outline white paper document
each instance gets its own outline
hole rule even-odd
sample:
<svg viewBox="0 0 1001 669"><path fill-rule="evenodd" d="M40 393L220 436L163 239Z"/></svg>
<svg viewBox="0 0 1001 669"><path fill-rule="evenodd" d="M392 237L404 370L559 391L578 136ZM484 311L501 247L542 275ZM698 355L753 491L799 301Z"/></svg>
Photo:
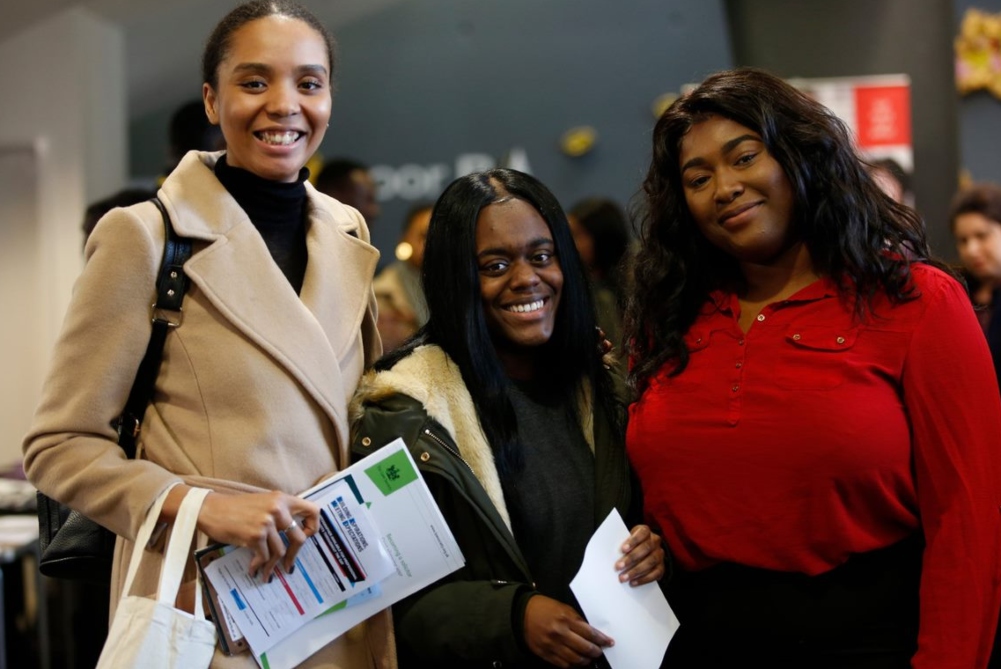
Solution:
<svg viewBox="0 0 1001 669"><path fill-rule="evenodd" d="M283 638L262 651L253 653L260 666L266 669L291 669L364 620L463 566L464 559L454 538L402 440L398 439L301 495L322 504L329 515L330 525L340 524L346 536L347 549L359 553L377 547L388 559L387 575L363 562L360 566L367 579L351 583L340 566L324 570L314 563L312 569L301 549L293 576L281 574L286 580L311 576L324 571L336 573L350 598L323 610L319 614L284 631ZM305 602L318 597L308 583L296 599L305 610ZM322 500L343 500L347 504L340 512ZM285 591L285 601L292 598L277 574L270 586L278 586ZM313 585L328 604L336 597L329 598L314 578ZM241 628L254 650L254 643L247 629ZM224 591L219 591L219 601L225 601ZM225 603L236 619L231 602ZM319 551L330 559L331 551ZM299 593L290 581L288 589ZM324 539L318 535L317 540L322 546Z"/></svg>
<svg viewBox="0 0 1001 669"><path fill-rule="evenodd" d="M307 541L296 557L293 573L287 575L281 567L275 569L273 581L266 583L249 574L252 552L244 548L230 551L207 566L205 572L217 592L222 604L255 655L261 655L310 620L377 583L394 571L394 564L382 544L367 507L345 480L341 480L309 498L321 507L319 531Z"/></svg>
<svg viewBox="0 0 1001 669"><path fill-rule="evenodd" d="M669 643L679 626L679 621L665 599L657 583L650 583L637 587L619 581L614 565L622 556L620 548L630 534L618 512L614 508L593 535L587 546L582 566L570 584L572 590L589 624L612 638L615 642L614 647L603 649L612 669L659 669Z"/></svg>

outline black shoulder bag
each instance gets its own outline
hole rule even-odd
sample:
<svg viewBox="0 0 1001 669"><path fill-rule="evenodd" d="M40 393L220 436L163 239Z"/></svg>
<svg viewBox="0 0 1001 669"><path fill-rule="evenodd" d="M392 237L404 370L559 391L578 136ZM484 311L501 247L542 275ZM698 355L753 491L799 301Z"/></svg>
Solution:
<svg viewBox="0 0 1001 669"><path fill-rule="evenodd" d="M161 212L165 230L165 248L156 284L157 296L153 308L151 337L123 411L117 422L118 444L130 459L135 458L136 448L135 443L146 408L151 398L168 330L180 323L179 317L172 321L166 318L166 312L179 312L188 283L182 266L191 254L191 240L175 236L168 213L158 198L152 198L153 202ZM115 534L79 513L38 492L37 505L40 535L39 540L41 553L39 568L42 574L55 578L91 581L108 584L110 580L115 540Z"/></svg>

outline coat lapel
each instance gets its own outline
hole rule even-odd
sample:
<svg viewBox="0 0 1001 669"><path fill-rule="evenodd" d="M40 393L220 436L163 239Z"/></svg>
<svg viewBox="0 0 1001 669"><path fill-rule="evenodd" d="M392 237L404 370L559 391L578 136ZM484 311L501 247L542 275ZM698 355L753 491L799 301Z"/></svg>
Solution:
<svg viewBox="0 0 1001 669"><path fill-rule="evenodd" d="M358 225L350 216L347 209L343 210L344 215L338 224L330 210L320 205L321 197L307 182L307 191L310 201L310 225L307 237L309 257L300 300L310 309L324 329L328 341L333 343L335 356L340 360L357 341L357 336L372 295L372 281L379 256L378 251L359 237Z"/></svg>
<svg viewBox="0 0 1001 669"><path fill-rule="evenodd" d="M357 345L360 324L365 312L378 251L348 233L355 227L345 209L344 223L339 224L328 211L319 205L319 196L309 186L308 259L301 299L273 260L259 233L242 209L218 181L203 174L184 179L188 171L210 170L216 156L189 153L177 169L183 172L173 184L166 182L161 193L178 235L209 241L208 247L196 252L184 267L187 275L226 320L275 359L317 402L334 422L343 444L348 440L346 397L353 389L356 379L349 379L350 387L346 389L339 362L350 346Z"/></svg>

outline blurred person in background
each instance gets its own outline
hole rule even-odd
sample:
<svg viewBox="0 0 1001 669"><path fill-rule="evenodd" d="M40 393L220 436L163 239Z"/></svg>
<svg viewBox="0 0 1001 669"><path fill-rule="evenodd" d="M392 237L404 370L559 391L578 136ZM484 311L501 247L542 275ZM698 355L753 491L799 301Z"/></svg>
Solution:
<svg viewBox="0 0 1001 669"><path fill-rule="evenodd" d="M432 213L433 202L420 202L411 207L406 215L401 238L396 248L396 260L377 275L373 285L378 304L378 328L385 353L394 350L428 321L428 310L421 282L421 274L424 256L425 242Z"/></svg>
<svg viewBox="0 0 1001 669"><path fill-rule="evenodd" d="M168 161L164 170L165 175L170 173L187 153L193 150L211 152L225 149L225 140L219 126L210 123L205 113L204 102L200 100L193 100L182 105L172 115L168 131L169 146L168 151Z"/></svg>
<svg viewBox="0 0 1001 669"><path fill-rule="evenodd" d="M371 226L381 213L381 208L377 199L377 188L376 183L367 165L351 158L335 158L325 161L322 169L315 179L315 186L318 190L359 211L365 219L367 225Z"/></svg>
<svg viewBox="0 0 1001 669"><path fill-rule="evenodd" d="M977 184L956 194L950 208L949 223L968 284L969 293L992 354L995 372L1001 385L1001 186L993 184Z"/></svg>
<svg viewBox="0 0 1001 669"><path fill-rule="evenodd" d="M622 345L622 311L628 280L627 255L630 238L626 214L620 206L610 198L592 197L580 201L568 210L568 218L576 247L589 276L599 325L618 351Z"/></svg>
<svg viewBox="0 0 1001 669"><path fill-rule="evenodd" d="M883 158L869 162L869 171L877 185L895 202L909 206L914 206L913 196L910 187L911 180L910 176L897 161L891 158Z"/></svg>

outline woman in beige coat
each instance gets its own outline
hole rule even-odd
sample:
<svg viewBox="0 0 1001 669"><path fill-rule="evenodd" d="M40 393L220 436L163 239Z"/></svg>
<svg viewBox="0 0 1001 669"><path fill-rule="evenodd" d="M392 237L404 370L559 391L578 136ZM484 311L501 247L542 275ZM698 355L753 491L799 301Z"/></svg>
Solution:
<svg viewBox="0 0 1001 669"><path fill-rule="evenodd" d="M123 407L150 336L150 307L164 243L161 215L151 202L112 211L98 224L88 244L86 267L78 280L33 426L24 443L26 473L39 489L119 534L111 596L114 607L136 534L154 500L175 481L160 519L171 522L186 486L212 488L198 517L199 530L212 539L251 548L255 555L251 570L267 580L275 569L290 569L297 550L318 525L317 508L294 495L348 462L347 404L364 369L380 354L371 284L378 256L361 215L310 187L303 166L320 144L331 112L332 39L316 18L296 4L275 1L242 5L223 19L209 40L203 63L203 95L208 118L223 129L228 151L220 154L189 152L158 192L178 235L193 240L193 255L183 268L190 281L180 325L168 334L155 389L137 440L137 459L127 460L111 426ZM369 620L315 654L304 666L350 668L395 666L388 611ZM217 652L213 666L254 666L249 654L228 659Z"/></svg>

